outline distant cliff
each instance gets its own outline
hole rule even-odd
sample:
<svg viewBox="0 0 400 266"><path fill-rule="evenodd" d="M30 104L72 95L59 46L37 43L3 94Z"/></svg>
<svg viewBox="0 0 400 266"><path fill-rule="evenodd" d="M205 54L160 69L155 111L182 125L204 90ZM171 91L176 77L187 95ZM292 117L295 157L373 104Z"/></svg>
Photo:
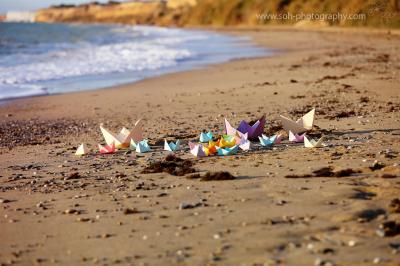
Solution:
<svg viewBox="0 0 400 266"><path fill-rule="evenodd" d="M107 4L93 3L80 5L76 6L72 5L61 5L39 10L36 15L36 22L90 22L113 23L163 25L181 25L180 17L184 14L188 13L197 2L194 0L171 0L169 1L137 1L118 3L120 2L110 2Z"/></svg>
<svg viewBox="0 0 400 266"><path fill-rule="evenodd" d="M212 25L216 26L231 25L249 26L271 24L290 24L305 25L310 24L329 25L373 26L400 27L400 0L338 0L334 1L326 0L313 1L293 0L170 0L168 1L136 1L119 3L114 1L107 4L92 3L77 6L69 5L54 6L46 9L39 10L36 15L36 21L41 22L92 22L113 23L186 26L187 25Z"/></svg>

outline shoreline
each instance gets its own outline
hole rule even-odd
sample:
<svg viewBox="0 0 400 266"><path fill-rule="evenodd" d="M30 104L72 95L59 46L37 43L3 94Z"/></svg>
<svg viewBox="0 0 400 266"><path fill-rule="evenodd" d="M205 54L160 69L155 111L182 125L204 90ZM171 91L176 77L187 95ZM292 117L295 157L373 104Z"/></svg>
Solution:
<svg viewBox="0 0 400 266"><path fill-rule="evenodd" d="M381 35L400 35L400 30L388 28L381 28L367 27L363 28L351 27L332 27L334 26L326 27L295 27L292 25L285 26L281 25L271 25L267 26L241 26L237 27L231 26L224 27L220 26L187 26L183 27L169 26L163 26L166 28L177 29L198 30L212 32L234 37L245 36L242 32L255 31L283 31L296 32L300 31L309 32L307 31L325 33L329 32L338 34L345 33L351 33ZM178 70L140 79L139 80L122 84L102 87L87 90L38 95L27 96L0 100L0 107L6 105L11 104L16 101L23 100L28 100L31 98L43 97L77 93L95 91L109 89L116 89L138 83L138 82L163 76L177 73L194 71L200 69L211 67L235 61L242 60L257 59L270 57L289 52L289 50L282 49L282 48L266 46L261 43L257 43L252 37L249 44L265 48L267 53L271 52L271 55L265 55L239 58L229 59L228 61L213 63L190 69ZM76 24L112 25L118 25L127 26L127 24L119 23L88 23L76 22ZM57 24L75 24L70 22L57 22ZM34 22L47 24L46 22Z"/></svg>
<svg viewBox="0 0 400 266"><path fill-rule="evenodd" d="M236 60L199 69L164 75L109 89L40 97L15 101L14 106L0 106L0 189L1 193L0 214L1 263L18 262L24 264L56 262L63 265L112 264L174 265L178 263L192 265L325 265L371 265L378 261L384 265L396 265L399 250L395 245L400 237L387 223L399 221L400 217L396 203L400 189L399 143L400 125L400 80L399 35L342 32L288 31L281 29L227 31L233 34L244 34L254 38L259 45L285 49L284 53L268 57ZM285 141L271 149L258 150L233 156L195 158L188 152L187 141L197 141L201 130L222 134L224 116L235 126L242 120L251 121L267 114L265 133L271 135L281 131L279 114L297 119L313 107L317 107L315 126L309 135L314 138L324 135L327 148L309 149ZM121 126L131 127L139 117L144 120L144 133L155 152L141 154L127 151L108 156L94 155L79 157L74 155L76 147L84 141L94 153L96 144L104 142L98 127L101 122L112 131L120 130ZM160 149L164 139L172 140L181 139L184 150L175 155L191 162L200 175L216 171L229 171L236 180L206 181L162 173L146 174L141 171L153 161L161 160L168 154Z"/></svg>
<svg viewBox="0 0 400 266"><path fill-rule="evenodd" d="M234 36L204 29L186 29L154 27L141 25L93 24L86 24L81 27L72 27L67 24L51 24L44 26L39 24L27 27L36 33L46 29L52 33L64 30L69 30L76 34L82 33L81 42L86 41L93 52L89 53L87 47L73 43L68 33L62 41L69 45L68 49L59 49L49 46L43 56L35 58L38 70L31 69L34 63L15 54L16 66L4 64L4 73L0 76L2 94L0 98L1 102L22 98L60 94L108 88L134 83L141 80L166 74L201 68L241 58L252 58L272 55L274 51L270 51L265 47L256 45L249 39L242 36ZM91 41L86 32L89 30L94 33L100 31L98 41ZM75 59L84 55L90 56L90 62L81 64ZM28 28L20 23L13 23L17 33ZM41 64L41 59L49 65L54 65L53 69ZM108 58L110 63L104 62L99 53ZM47 34L38 39L46 42ZM11 34L5 27L5 38ZM117 40L105 42L108 36ZM65 59L64 67L58 58ZM101 63L106 64L103 68L97 67ZM39 70L43 70L46 74L41 75ZM28 54L26 58L30 59L33 55ZM28 77L26 82L22 72ZM15 83L8 84L9 79ZM127 55L121 60L123 54ZM59 74L64 70L65 74ZM118 52L112 50L123 50ZM73 58L69 60L66 56ZM76 69L72 70L75 65ZM119 32L116 36L115 32Z"/></svg>

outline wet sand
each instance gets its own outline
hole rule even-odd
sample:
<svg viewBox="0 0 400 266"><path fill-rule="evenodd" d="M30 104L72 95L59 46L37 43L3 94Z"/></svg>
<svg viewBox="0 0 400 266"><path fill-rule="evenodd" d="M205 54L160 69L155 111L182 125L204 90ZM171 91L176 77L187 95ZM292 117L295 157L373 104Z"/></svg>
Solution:
<svg viewBox="0 0 400 266"><path fill-rule="evenodd" d="M257 44L276 49L277 56L233 61L197 70L166 75L110 89L24 99L0 107L0 263L20 265L86 265L90 264L107 265L360 265L399 265L400 239L400 204L397 200L400 189L399 144L400 128L400 36L383 31L323 30L299 30L288 28L266 28L262 29L223 29L224 33L251 36ZM235 126L241 120L253 120L267 114L266 134L271 134L281 130L279 119L280 113L296 119L313 107L317 110L314 130L309 133L314 137L325 136L327 148L309 149L285 141L271 150L262 149L227 157L193 158L188 151L187 141L198 139L199 132L206 129L222 135L224 116ZM131 127L138 118L144 119L145 133L154 151L139 156L136 152L120 151L112 155L90 155L81 158L73 155L77 146L84 141L95 152L96 144L103 141L98 125L102 123L115 132L124 126ZM163 159L168 154L161 149L164 139L182 139L185 149L175 155L187 160L200 175L217 171L227 171L237 178L233 180L205 181L189 178L192 174L177 176L166 173L141 173L151 162Z"/></svg>

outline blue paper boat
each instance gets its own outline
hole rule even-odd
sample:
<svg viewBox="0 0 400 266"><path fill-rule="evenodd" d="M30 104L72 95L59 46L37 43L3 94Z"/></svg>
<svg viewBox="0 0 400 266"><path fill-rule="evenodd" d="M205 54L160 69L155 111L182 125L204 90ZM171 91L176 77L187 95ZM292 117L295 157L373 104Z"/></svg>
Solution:
<svg viewBox="0 0 400 266"><path fill-rule="evenodd" d="M221 148L217 147L217 152L219 156L224 156L233 155L237 153L239 147L240 146L236 145L230 148Z"/></svg>
<svg viewBox="0 0 400 266"><path fill-rule="evenodd" d="M268 137L263 134L260 138L259 136L259 140L262 146L267 147L272 147L275 143L277 136L278 135L271 136L273 137Z"/></svg>
<svg viewBox="0 0 400 266"><path fill-rule="evenodd" d="M213 135L211 131L207 132L209 133L205 133L201 132L200 137L200 142L203 143L208 143L208 142L213 140Z"/></svg>

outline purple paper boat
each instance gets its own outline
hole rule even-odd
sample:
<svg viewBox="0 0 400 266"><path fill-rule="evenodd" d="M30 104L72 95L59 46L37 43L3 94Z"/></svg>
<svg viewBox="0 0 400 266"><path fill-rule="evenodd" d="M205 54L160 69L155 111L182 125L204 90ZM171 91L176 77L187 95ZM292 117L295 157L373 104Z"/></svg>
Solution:
<svg viewBox="0 0 400 266"><path fill-rule="evenodd" d="M292 131L289 131L289 141L293 142L298 143L304 142L304 138L306 134L307 133L301 134L303 135L293 133Z"/></svg>
<svg viewBox="0 0 400 266"><path fill-rule="evenodd" d="M260 136L261 136L264 130L264 127L266 122L265 115L264 115L255 123L251 126L246 121L242 120L239 125L237 129L234 129L227 120L226 118L225 121L225 126L226 134L231 135L235 135L236 132L241 133L240 135L248 133L248 139L252 140L256 139Z"/></svg>

